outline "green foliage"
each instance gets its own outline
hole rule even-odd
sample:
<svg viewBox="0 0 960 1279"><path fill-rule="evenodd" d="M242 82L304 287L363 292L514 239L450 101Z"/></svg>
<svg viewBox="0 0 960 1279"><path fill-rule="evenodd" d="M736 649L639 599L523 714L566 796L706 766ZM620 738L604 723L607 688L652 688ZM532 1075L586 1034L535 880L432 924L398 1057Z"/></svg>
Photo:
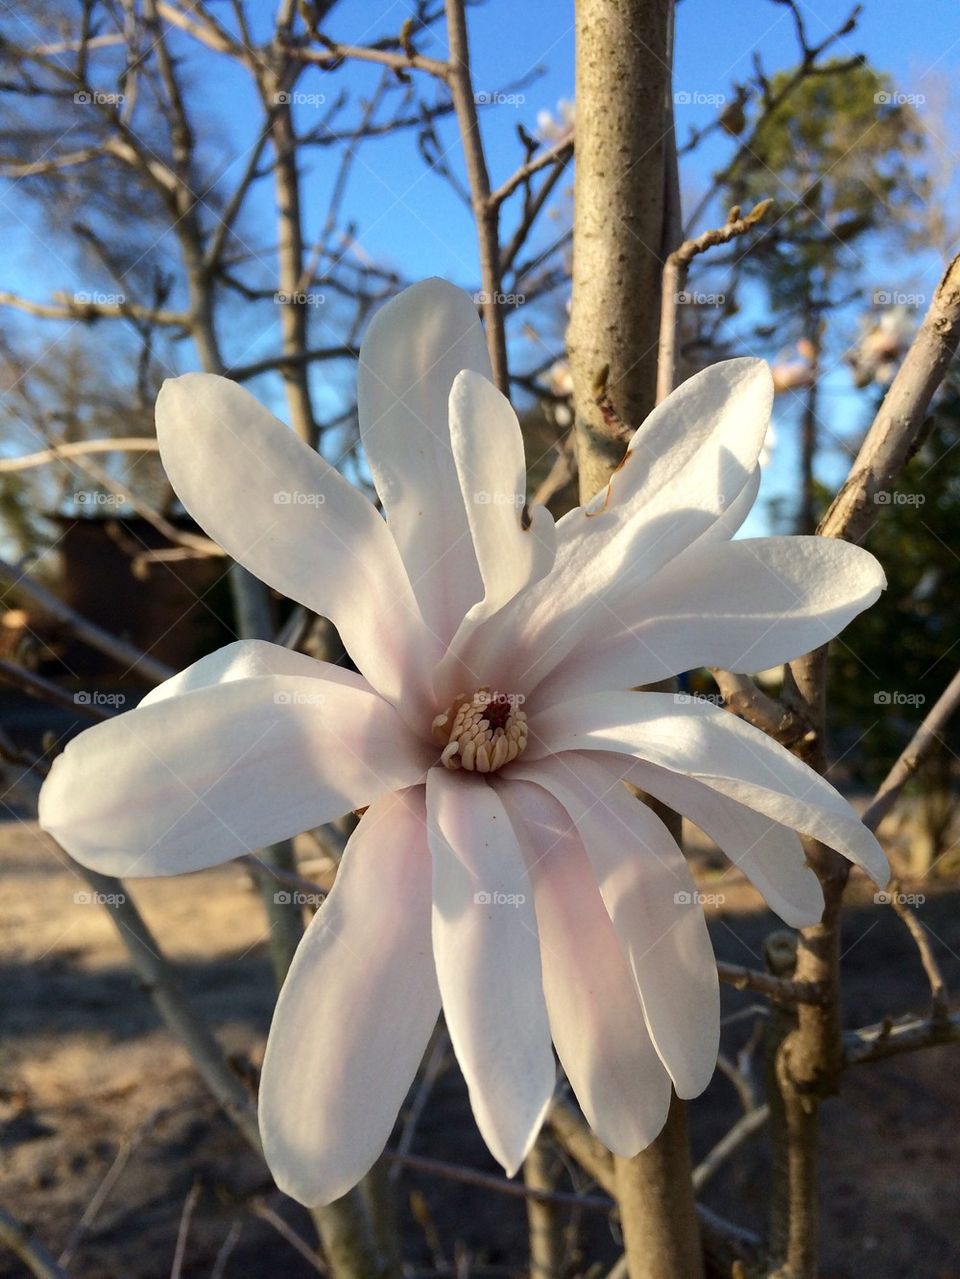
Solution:
<svg viewBox="0 0 960 1279"><path fill-rule="evenodd" d="M880 506L879 516L867 544L884 566L889 586L875 606L856 619L833 646L830 693L831 723L854 749L861 779L876 785L953 675L959 655L957 620L960 614L960 560L953 549L960 520L960 384L949 384L934 413L923 445ZM955 726L950 741L956 752L960 733Z"/></svg>
<svg viewBox="0 0 960 1279"><path fill-rule="evenodd" d="M890 78L866 65L837 69L838 63L826 63L820 73L806 77L776 109L758 123L745 160L727 187L728 202L748 207L765 197L775 198L773 223L752 250L747 267L764 278L774 310L786 311L830 305L830 280L844 265L852 266L856 261L847 250L870 233L907 226L922 206L927 184L918 166L925 140L914 110L895 91ZM780 72L771 82L770 93L775 98L795 72Z"/></svg>

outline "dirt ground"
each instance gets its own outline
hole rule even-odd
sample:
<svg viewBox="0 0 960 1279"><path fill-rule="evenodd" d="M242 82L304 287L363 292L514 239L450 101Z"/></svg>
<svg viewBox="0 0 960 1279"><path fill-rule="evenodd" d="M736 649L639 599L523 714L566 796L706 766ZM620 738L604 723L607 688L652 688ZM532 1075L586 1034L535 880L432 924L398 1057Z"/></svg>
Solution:
<svg viewBox="0 0 960 1279"><path fill-rule="evenodd" d="M173 1271L180 1235L181 1276L234 1279L317 1274L283 1235L285 1224L312 1240L307 1214L274 1192L254 1159L203 1090L185 1054L161 1024L131 971L112 923L29 820L8 811L0 829L0 1026L3 1046L0 1079L0 1203L28 1225L75 1279L166 1279ZM941 1048L850 1071L842 1098L827 1105L823 1130L823 1275L948 1279L960 1275L956 1136L960 1122L959 1050ZM136 882L132 892L193 1000L239 1065L260 1062L271 1008L271 983L260 906L245 871L233 866L177 880ZM411 1276L441 1266L458 1275L525 1275L525 1210L517 1200L432 1176L404 1172L395 1185ZM864 883L858 884L845 928L845 1016L850 1026L926 1006L926 987L913 944L891 910L875 906ZM461 1079L453 1066L441 1076L415 1138L413 1152L497 1173L472 1124ZM762 1133L741 1149L705 1192L706 1204L748 1226L762 1229L769 1170ZM719 958L757 965L761 940L777 924L750 888L726 875L723 907L712 912L711 925ZM960 893L928 888L921 916L934 936L948 984L960 985ZM691 1107L695 1155L700 1158L735 1120L739 1108L733 1088L719 1071L707 1093ZM619 1254L613 1226L602 1213L582 1218L580 1276L596 1261L611 1265ZM723 1049L732 1057L748 1038L753 1017L731 1021ZM23 1276L24 1265L0 1246L0 1276ZM724 1001L731 1015L756 1001L726 989ZM707 877L704 892L720 883Z"/></svg>

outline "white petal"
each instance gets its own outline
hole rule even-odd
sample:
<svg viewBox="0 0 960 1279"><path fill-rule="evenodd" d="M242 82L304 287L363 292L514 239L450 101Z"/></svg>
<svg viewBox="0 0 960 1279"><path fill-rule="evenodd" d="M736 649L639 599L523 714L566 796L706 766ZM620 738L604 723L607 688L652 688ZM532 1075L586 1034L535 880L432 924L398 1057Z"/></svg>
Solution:
<svg viewBox="0 0 960 1279"><path fill-rule="evenodd" d="M385 792L421 781L433 755L382 698L339 681L279 675L224 682L156 702L96 725L69 743L46 779L40 797L39 822L76 860L106 874L145 876L173 874L205 868L284 839L368 803Z"/></svg>
<svg viewBox="0 0 960 1279"><path fill-rule="evenodd" d="M540 506L528 510L526 499L526 473L523 440L518 419L510 403L488 379L466 370L456 377L450 397L450 427L454 457L484 588L482 615L490 615L532 582L544 576L552 566L556 550L556 529L550 513Z"/></svg>
<svg viewBox="0 0 960 1279"><path fill-rule="evenodd" d="M496 791L480 778L435 767L427 776L427 806L430 845L433 858L433 945L445 1016L453 1047L467 1083L474 1115L488 1147L510 1176L516 1172L533 1143L549 1105L555 1081L555 1067L542 985L536 922L529 880L514 831Z"/></svg>
<svg viewBox="0 0 960 1279"><path fill-rule="evenodd" d="M824 905L823 892L817 876L807 864L802 844L794 831L692 779L653 765L611 755L597 755L613 772L683 814L703 830L755 886L772 909L791 927L802 928L820 921Z"/></svg>
<svg viewBox="0 0 960 1279"><path fill-rule="evenodd" d="M720 542L690 548L639 588L623 589L614 582L596 613L592 631L538 690L538 699L545 704L602 688L615 689L650 683L699 666L719 666L736 672L765 670L827 643L857 615L875 601L886 584L883 571L875 557L859 546L829 538L793 536Z"/></svg>
<svg viewBox="0 0 960 1279"><path fill-rule="evenodd" d="M197 373L165 381L157 403L157 428L163 465L180 500L205 531L229 554L264 582L334 622L350 655L371 684L394 704L403 694L424 695L440 648L425 628L395 544L377 510L335 470L240 387L226 379Z"/></svg>
<svg viewBox="0 0 960 1279"><path fill-rule="evenodd" d="M562 806L539 786L520 781L496 784L523 849L533 886L545 993L553 1038L561 1062L590 1126L612 1152L630 1158L655 1140L666 1119L671 1095L670 1080L651 1042L635 983L598 889L597 881L578 833Z"/></svg>
<svg viewBox="0 0 960 1279"><path fill-rule="evenodd" d="M258 1112L265 1156L279 1188L308 1207L332 1202L359 1181L383 1150L441 1008L430 945L430 872L422 788L380 798L368 810L348 843L332 891L305 933L287 976L274 1015L262 1071Z"/></svg>
<svg viewBox="0 0 960 1279"><path fill-rule="evenodd" d="M554 706L531 717L526 759L566 750L605 750L631 755L693 779L778 822L820 841L850 859L881 886L886 884L890 871L880 845L842 796L825 780L770 737L726 711L697 701L681 701L682 695L651 693L599 693Z"/></svg>
<svg viewBox="0 0 960 1279"><path fill-rule="evenodd" d="M327 679L363 690L372 691L366 679L351 670L324 662L276 644L260 640L239 640L203 657L188 667L150 690L138 703L141 707L208 686L229 681L273 674Z"/></svg>
<svg viewBox="0 0 960 1279"><path fill-rule="evenodd" d="M572 755L559 759L546 759L515 771L549 790L574 820L600 886L601 895L632 970L652 1041L681 1098L697 1096L706 1087L715 1067L719 1043L719 984L714 956L697 891L685 859L663 822L621 785L615 772L585 755Z"/></svg>
<svg viewBox="0 0 960 1279"><path fill-rule="evenodd" d="M448 400L455 376L464 368L491 377L490 362L477 310L467 294L444 281L433 278L408 288L376 313L361 346L357 391L360 432L373 478L426 622L447 644L467 611L483 594L465 510L452 455L448 419Z"/></svg>
<svg viewBox="0 0 960 1279"><path fill-rule="evenodd" d="M605 491L587 506L571 511L557 524L558 550L553 572L485 625L475 647L463 655L472 666L496 667L499 682L527 695L593 630L611 592L628 596L723 519L718 537L728 536L730 506L740 515L743 489L753 489L756 460L768 423L773 391L769 368L759 359L737 359L712 366L691 378L654 410L633 436L627 456Z"/></svg>

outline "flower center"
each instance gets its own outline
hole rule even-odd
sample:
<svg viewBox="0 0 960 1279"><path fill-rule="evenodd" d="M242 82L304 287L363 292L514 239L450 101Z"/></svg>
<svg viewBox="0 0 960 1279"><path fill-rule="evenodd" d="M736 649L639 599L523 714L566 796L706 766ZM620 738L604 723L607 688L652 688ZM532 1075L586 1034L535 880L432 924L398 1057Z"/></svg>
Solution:
<svg viewBox="0 0 960 1279"><path fill-rule="evenodd" d="M527 740L527 719L520 706L523 700L521 695L506 694L483 687L473 694L459 694L448 709L434 718L431 731L435 742L442 747L440 762L450 770L464 769L484 773L495 771L519 756L525 748Z"/></svg>

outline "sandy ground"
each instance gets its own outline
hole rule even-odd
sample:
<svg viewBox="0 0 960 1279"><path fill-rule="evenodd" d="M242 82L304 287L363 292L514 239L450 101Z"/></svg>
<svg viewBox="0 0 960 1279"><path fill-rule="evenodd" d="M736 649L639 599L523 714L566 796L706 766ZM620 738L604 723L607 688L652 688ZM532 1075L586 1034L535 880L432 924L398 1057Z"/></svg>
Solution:
<svg viewBox="0 0 960 1279"><path fill-rule="evenodd" d="M273 1192L258 1164L207 1096L183 1051L161 1025L131 971L112 923L29 820L0 823L0 1025L3 1045L0 1084L1 1203L30 1226L55 1256L68 1251L67 1270L78 1279L166 1279L172 1270L188 1196L193 1208L182 1245L181 1276L297 1276L317 1273L258 1211L276 1212L309 1240L312 1227L304 1212ZM850 1072L842 1099L827 1104L823 1129L825 1276L881 1276L938 1279L960 1276L956 1142L960 1110L958 1049L938 1049ZM176 880L138 882L131 890L196 1004L245 1073L260 1062L272 1000L260 905L245 872L236 866ZM405 1173L397 1184L400 1216L411 1273L469 1258L463 1275L526 1274L524 1212L519 1202L433 1177ZM925 1005L925 985L912 943L891 912L874 906L864 886L845 927L846 1019L851 1026ZM453 1067L441 1077L413 1145L416 1152L496 1173L469 1116L461 1079ZM710 921L720 958L757 965L761 940L776 924L752 891L727 877L721 883L727 899ZM709 1188L705 1202L745 1224L760 1228L769 1178L762 1135L743 1148ZM730 1084L718 1073L708 1092L691 1107L695 1154L701 1156L737 1117L737 1102ZM927 901L922 917L936 936L948 983L960 984L960 894L942 892ZM583 1219L575 1274L587 1274L587 1260L612 1263L619 1253L611 1224L601 1215ZM748 1036L751 1022L736 1020L725 1030L725 1051L731 1056ZM0 1247L0 1277L26 1274L23 1265ZM728 1012L750 1005L751 998L725 990Z"/></svg>

